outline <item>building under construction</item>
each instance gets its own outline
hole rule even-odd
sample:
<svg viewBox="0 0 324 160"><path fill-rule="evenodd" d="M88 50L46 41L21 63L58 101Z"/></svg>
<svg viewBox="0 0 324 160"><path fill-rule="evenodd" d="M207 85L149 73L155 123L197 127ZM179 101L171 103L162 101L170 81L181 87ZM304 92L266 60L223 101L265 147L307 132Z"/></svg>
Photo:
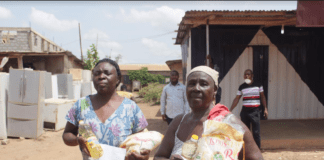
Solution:
<svg viewBox="0 0 324 160"><path fill-rule="evenodd" d="M24 28L8 27L0 27L0 34L1 38L0 49L0 60L4 57L10 57L8 62L3 69L4 72L9 72L9 67L18 68L32 68L35 70L41 70L49 72L53 74L68 73L70 68L78 68L83 69L84 63L70 52L65 50L50 40L38 33L33 29L28 27Z"/></svg>

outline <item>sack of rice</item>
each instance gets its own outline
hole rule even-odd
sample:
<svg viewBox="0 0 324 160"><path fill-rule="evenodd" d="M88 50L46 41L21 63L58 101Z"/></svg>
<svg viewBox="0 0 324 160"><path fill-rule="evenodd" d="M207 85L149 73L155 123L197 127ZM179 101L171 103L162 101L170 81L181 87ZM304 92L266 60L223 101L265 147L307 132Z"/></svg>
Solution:
<svg viewBox="0 0 324 160"><path fill-rule="evenodd" d="M140 132L129 136L124 140L120 146L122 148L126 148L126 154L130 154L131 152L135 152L139 154L143 150L149 150L151 151L161 144L162 140L164 136L160 133L156 131L149 131L146 129L142 132Z"/></svg>
<svg viewBox="0 0 324 160"><path fill-rule="evenodd" d="M198 147L194 156L193 156L195 160L238 160L238 155L244 143L243 138L243 133L239 131L234 128L229 124L222 122L218 122L214 120L206 120L203 125L204 129L202 136L198 142Z"/></svg>

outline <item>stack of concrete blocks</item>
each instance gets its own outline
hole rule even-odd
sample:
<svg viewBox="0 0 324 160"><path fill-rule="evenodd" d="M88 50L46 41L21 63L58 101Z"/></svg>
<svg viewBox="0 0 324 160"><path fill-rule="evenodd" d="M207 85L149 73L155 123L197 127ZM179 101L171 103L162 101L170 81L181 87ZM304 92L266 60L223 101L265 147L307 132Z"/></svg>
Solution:
<svg viewBox="0 0 324 160"><path fill-rule="evenodd" d="M82 73L83 80L82 82L81 93L81 97L84 97L91 94L96 94L97 92L94 87L92 79L92 74L90 70L83 70Z"/></svg>
<svg viewBox="0 0 324 160"><path fill-rule="evenodd" d="M7 119L8 101L9 78L9 74L7 73L0 73L0 135L1 145L6 144L9 142L7 138Z"/></svg>

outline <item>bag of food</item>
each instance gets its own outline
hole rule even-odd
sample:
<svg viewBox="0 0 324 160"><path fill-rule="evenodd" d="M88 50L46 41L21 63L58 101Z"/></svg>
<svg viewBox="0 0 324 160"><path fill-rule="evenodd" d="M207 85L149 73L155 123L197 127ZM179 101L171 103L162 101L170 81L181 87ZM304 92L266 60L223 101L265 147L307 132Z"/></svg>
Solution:
<svg viewBox="0 0 324 160"><path fill-rule="evenodd" d="M193 156L195 160L238 160L238 155L244 143L243 138L243 133L230 125L230 124L219 121L211 120L206 120L203 125L204 129L202 136L198 142L198 147L196 151L194 156Z"/></svg>
<svg viewBox="0 0 324 160"><path fill-rule="evenodd" d="M149 150L151 151L161 144L162 140L164 136L160 133L156 131L149 131L146 129L142 132L140 132L129 136L124 140L120 146L122 148L126 148L126 154L130 154L131 152L135 152L139 154L143 150Z"/></svg>
<svg viewBox="0 0 324 160"><path fill-rule="evenodd" d="M129 99L133 96L133 94L129 92L123 91L117 91L117 94L122 97L125 97Z"/></svg>

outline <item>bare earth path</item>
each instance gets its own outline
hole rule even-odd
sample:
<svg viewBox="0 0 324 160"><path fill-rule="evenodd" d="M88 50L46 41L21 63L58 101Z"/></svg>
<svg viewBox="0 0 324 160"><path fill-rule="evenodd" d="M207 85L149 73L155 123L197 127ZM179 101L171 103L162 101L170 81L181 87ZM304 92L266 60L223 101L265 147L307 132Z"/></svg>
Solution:
<svg viewBox="0 0 324 160"><path fill-rule="evenodd" d="M47 130L42 136L37 139L16 139L10 138L10 143L7 145L0 145L0 160L82 160L81 155L78 147L71 147L67 146L63 143L62 136L63 130L56 132L50 131L52 130ZM263 155L266 160L324 160L324 149L306 149L304 150L287 151L280 150L282 151L263 151ZM138 103L143 112L147 119L149 124L148 129L158 131L164 134L167 128L167 124L161 120L161 117L159 111L159 105L151 106L145 103ZM153 156L156 151L155 149L151 154L151 159L153 159Z"/></svg>

